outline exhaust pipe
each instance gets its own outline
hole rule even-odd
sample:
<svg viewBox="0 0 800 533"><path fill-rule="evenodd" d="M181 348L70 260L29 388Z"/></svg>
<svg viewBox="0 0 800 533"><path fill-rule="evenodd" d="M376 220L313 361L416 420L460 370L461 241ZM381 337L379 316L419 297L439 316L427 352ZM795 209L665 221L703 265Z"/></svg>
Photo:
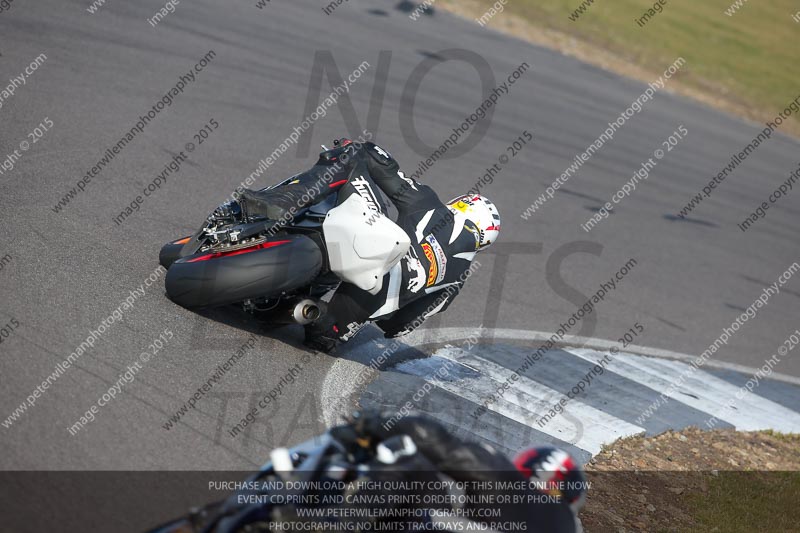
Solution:
<svg viewBox="0 0 800 533"><path fill-rule="evenodd" d="M309 299L303 299L296 303L291 310L291 316L296 323L303 325L310 324L322 316L324 309L320 306L324 306L325 303Z"/></svg>

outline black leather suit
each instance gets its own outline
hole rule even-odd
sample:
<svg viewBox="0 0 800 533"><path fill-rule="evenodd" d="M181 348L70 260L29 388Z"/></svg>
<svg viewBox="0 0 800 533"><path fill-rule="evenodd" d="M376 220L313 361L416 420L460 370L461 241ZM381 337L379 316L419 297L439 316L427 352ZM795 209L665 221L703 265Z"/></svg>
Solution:
<svg viewBox="0 0 800 533"><path fill-rule="evenodd" d="M306 329L307 339L348 340L366 323L374 320L389 338L408 333L430 316L443 311L449 306L466 279L479 242L479 231L476 225L458 212L455 216L431 188L404 175L395 159L385 150L370 142L358 146L343 139L341 147L323 153L314 168L281 187L261 192L245 190L240 201L245 212L261 214L279 220L310 190L317 191L310 203L321 201L333 190L330 185L319 187L319 178L327 167L336 163L345 154L346 163L337 175L327 181L351 178L347 189L340 192L339 204L351 194L361 194L370 204L377 204L386 213L384 198L373 189L374 184L394 205L399 213L396 222L410 236L411 246L407 254L384 278L381 291L375 295L343 281L330 302L327 315Z"/></svg>

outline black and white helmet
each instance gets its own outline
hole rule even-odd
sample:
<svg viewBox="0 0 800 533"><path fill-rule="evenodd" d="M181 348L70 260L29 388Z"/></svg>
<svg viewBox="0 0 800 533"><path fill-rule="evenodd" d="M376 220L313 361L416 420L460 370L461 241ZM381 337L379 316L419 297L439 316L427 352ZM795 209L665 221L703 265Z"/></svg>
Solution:
<svg viewBox="0 0 800 533"><path fill-rule="evenodd" d="M468 194L452 199L447 205L450 210L456 215L460 213L464 215L478 227L480 234L479 250L485 249L497 240L499 236L501 226L501 222L499 212L495 204L485 197L477 194Z"/></svg>

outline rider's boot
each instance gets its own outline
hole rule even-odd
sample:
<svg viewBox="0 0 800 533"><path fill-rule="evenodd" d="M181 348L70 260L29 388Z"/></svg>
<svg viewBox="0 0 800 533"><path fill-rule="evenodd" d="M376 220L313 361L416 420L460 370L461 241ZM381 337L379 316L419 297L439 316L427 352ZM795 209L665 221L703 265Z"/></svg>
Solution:
<svg viewBox="0 0 800 533"><path fill-rule="evenodd" d="M339 343L339 333L334 318L330 315L324 315L312 323L304 326L305 334L304 345L318 351L330 354L334 353Z"/></svg>

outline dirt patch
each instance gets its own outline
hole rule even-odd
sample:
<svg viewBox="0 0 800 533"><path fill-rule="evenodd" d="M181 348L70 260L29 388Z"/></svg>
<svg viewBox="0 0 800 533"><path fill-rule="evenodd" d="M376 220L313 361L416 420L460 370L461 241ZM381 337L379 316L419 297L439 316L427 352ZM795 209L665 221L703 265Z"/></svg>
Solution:
<svg viewBox="0 0 800 533"><path fill-rule="evenodd" d="M731 430L701 431L693 427L679 432L670 431L651 438L635 437L620 440L605 448L585 466L591 487L585 508L581 516L586 532L673 531L796 531L800 520L800 435L783 435L770 432L738 432Z"/></svg>

